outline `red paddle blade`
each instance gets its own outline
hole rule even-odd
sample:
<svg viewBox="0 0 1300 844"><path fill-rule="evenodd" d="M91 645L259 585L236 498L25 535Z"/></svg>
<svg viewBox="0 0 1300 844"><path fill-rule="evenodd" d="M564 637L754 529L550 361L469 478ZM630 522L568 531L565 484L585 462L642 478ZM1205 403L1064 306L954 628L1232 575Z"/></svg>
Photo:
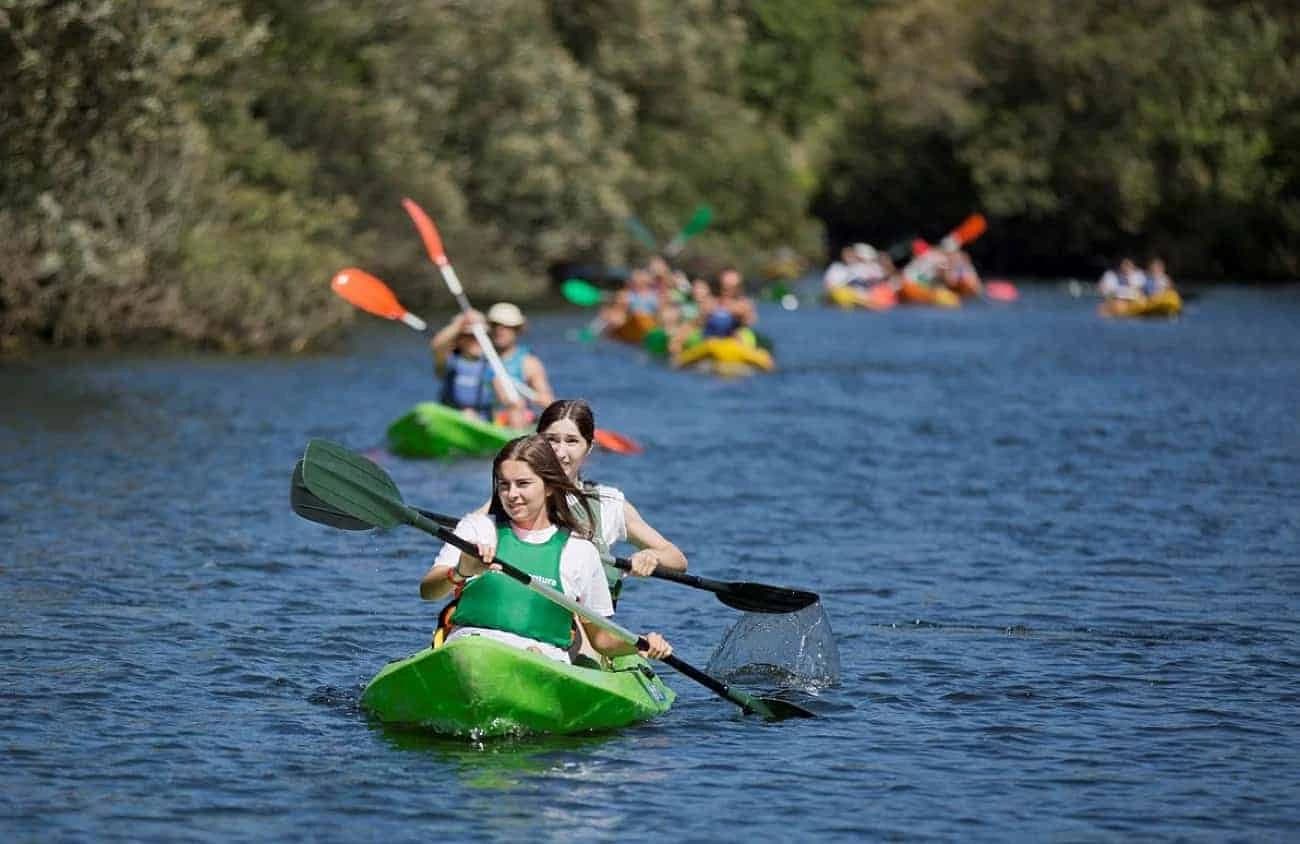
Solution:
<svg viewBox="0 0 1300 844"><path fill-rule="evenodd" d="M363 270L356 268L347 268L336 273L331 282L331 289L343 299L362 310L385 319L399 320L417 330L424 330L426 326L422 320L407 311L400 303L390 288L377 278Z"/></svg>
<svg viewBox="0 0 1300 844"><path fill-rule="evenodd" d="M1013 283L1005 281L990 281L985 284L985 295L989 298L998 301L1010 302L1018 299L1018 290Z"/></svg>
<svg viewBox="0 0 1300 844"><path fill-rule="evenodd" d="M338 272L331 281L332 290L339 296L355 306L369 313L388 319L401 319L407 310L400 304L395 295L384 283L372 275L357 268L348 268Z"/></svg>
<svg viewBox="0 0 1300 844"><path fill-rule="evenodd" d="M641 454L644 450L638 443L623 435L604 429L596 429L594 433L594 440L596 444L610 451L621 454Z"/></svg>
<svg viewBox="0 0 1300 844"><path fill-rule="evenodd" d="M402 205L413 221L423 241L430 259L434 263L440 267L448 262L440 235L432 220L417 203L408 198L402 198Z"/></svg>

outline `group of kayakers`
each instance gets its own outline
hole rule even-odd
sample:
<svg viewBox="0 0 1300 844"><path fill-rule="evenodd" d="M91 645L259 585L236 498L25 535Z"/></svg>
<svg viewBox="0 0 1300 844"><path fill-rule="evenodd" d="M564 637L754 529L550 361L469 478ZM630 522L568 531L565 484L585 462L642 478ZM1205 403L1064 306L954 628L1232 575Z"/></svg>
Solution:
<svg viewBox="0 0 1300 844"><path fill-rule="evenodd" d="M920 241L912 246L917 257L902 268L897 267L889 253L865 243L856 243L842 247L839 259L828 266L823 275L824 292L831 302L849 304L856 299L866 306L891 304L896 300L926 303L931 297L925 294L931 290L945 290L958 297L973 297L983 293L983 284L968 253L958 247L930 247Z"/></svg>
<svg viewBox="0 0 1300 844"><path fill-rule="evenodd" d="M527 324L522 311L512 302L499 302L490 307L486 316L472 309L456 315L429 342L435 358L435 370L441 382L439 401L469 416L517 428L526 427L532 418L527 399L542 407L555 400L544 365L519 339ZM500 361L507 377L513 380L513 388L495 374L489 354L480 341L481 337L487 339Z"/></svg>
<svg viewBox="0 0 1300 844"><path fill-rule="evenodd" d="M1117 268L1106 270L1098 281L1098 291L1105 299L1135 300L1145 297L1151 297L1174 288L1172 280L1168 274L1163 260L1157 257L1151 258L1144 272L1131 258L1125 257L1120 260Z"/></svg>
<svg viewBox="0 0 1300 844"><path fill-rule="evenodd" d="M556 660L579 662L630 653L636 648L494 570L491 564L498 556L602 616L612 616L621 590L623 571L615 566L611 548L620 541L629 541L640 549L629 559L631 575L648 576L660 567L684 572L688 562L681 550L652 527L618 489L584 480L580 471L595 445L595 420L589 404L581 400L560 400L548 405L537 420L537 433L512 440L495 456L489 503L461 519L454 532L477 546L477 555L466 554L450 544L445 545L420 583L420 594L425 600L455 599L443 610L435 643L467 636L485 636ZM647 634L645 656L658 659L671 654L671 645L658 633Z"/></svg>
<svg viewBox="0 0 1300 844"><path fill-rule="evenodd" d="M651 331L657 328L665 333L669 353L675 355L685 348L706 338L736 337L752 345L755 341L753 331L758 319L757 308L745 291L743 276L737 268L727 267L718 272L714 284L699 275L692 280L682 271L672 269L664 258L655 256L645 266L633 269L626 284L601 310L599 318L609 336L629 343L639 343Z"/></svg>

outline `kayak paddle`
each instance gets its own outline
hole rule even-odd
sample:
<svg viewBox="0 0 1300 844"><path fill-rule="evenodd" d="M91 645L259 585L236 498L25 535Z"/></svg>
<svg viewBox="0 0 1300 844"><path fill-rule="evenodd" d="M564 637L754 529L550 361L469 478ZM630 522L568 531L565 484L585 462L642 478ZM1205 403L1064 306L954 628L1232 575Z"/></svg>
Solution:
<svg viewBox="0 0 1300 844"><path fill-rule="evenodd" d="M451 292L463 314L468 314L471 308L462 286L445 252L439 232L433 222L418 204L408 198L403 198L402 204L418 230L430 259L438 268L447 288ZM530 399L536 400L536 396L526 385L520 384L508 375L501 360L482 325L476 321L471 323L471 330L478 341L496 378L503 382L508 401L513 404L518 403L521 391Z"/></svg>
<svg viewBox="0 0 1300 844"><path fill-rule="evenodd" d="M581 279L571 278L564 281L561 286L561 292L565 299L571 303L583 307L591 307L601 304L609 296L606 292ZM578 332L578 339L585 343L594 342L605 329L605 320L602 315L598 315Z"/></svg>
<svg viewBox="0 0 1300 844"><path fill-rule="evenodd" d="M477 554L476 546L404 503L394 481L372 461L337 444L321 439L312 439L303 456L303 481L308 490L321 500L354 519L378 528L391 528L403 524L415 527L439 538L472 556ZM757 714L769 720L780 720L791 717L815 717L812 712L791 702L777 698L760 698L733 688L671 654L662 661L741 708L747 714ZM555 589L497 557L493 562L506 575L592 624L640 649L648 646L644 638L574 601Z"/></svg>
<svg viewBox="0 0 1300 844"><path fill-rule="evenodd" d="M820 597L815 593L748 582L722 582L661 568L655 570L651 576L714 593L720 603L745 612L783 614L797 611L817 602ZM308 520L340 529L354 531L369 530L374 526L330 505L310 491L303 480L303 461L299 460L294 468L291 486L290 501L293 511ZM445 527L454 528L459 519L420 508L413 508L419 513L434 522ZM614 565L621 570L631 571L631 562L626 557L615 558Z"/></svg>
<svg viewBox="0 0 1300 844"><path fill-rule="evenodd" d="M389 287L380 280L366 271L356 268L348 268L337 272L330 284L334 292L347 301L362 310L383 318L399 321L422 333L428 329L427 323L404 308ZM625 435L598 429L595 438L597 443L608 450L622 454L639 454L644 451L639 444ZM507 384L532 394L532 390L506 376L503 369L493 374L499 377L503 377ZM489 351L489 362L495 355L495 351L485 334L479 340L480 346ZM477 338L482 332L482 326L476 321L473 325Z"/></svg>
<svg viewBox="0 0 1300 844"><path fill-rule="evenodd" d="M659 249L657 240L654 234L635 216L630 216L624 221L631 234L652 252L657 253Z"/></svg>
<svg viewBox="0 0 1300 844"><path fill-rule="evenodd" d="M987 281L984 285L984 292L987 298L995 301L1006 302L1016 301L1019 297L1018 290L1014 284L1008 281L1000 280Z"/></svg>
<svg viewBox="0 0 1300 844"><path fill-rule="evenodd" d="M706 204L697 207L695 211L683 228L670 242L665 248L664 253L666 257L674 257L683 249L687 241L707 228L712 221L713 212L710 206Z"/></svg>
<svg viewBox="0 0 1300 844"><path fill-rule="evenodd" d="M940 250L956 249L980 236L987 229L987 221L982 214L976 213L970 215L956 228L943 238L940 244ZM933 264L937 262L940 254L939 250L930 249L925 241L918 239L913 242L913 248L916 255L900 272L903 277L912 280L918 280L921 275L933 269Z"/></svg>
<svg viewBox="0 0 1300 844"><path fill-rule="evenodd" d="M816 593L741 581L719 581L657 567L652 576L714 593L721 603L744 612L773 613L786 613L795 612L817 602L820 598ZM624 571L631 571L631 560L620 557L614 560L614 566Z"/></svg>
<svg viewBox="0 0 1300 844"><path fill-rule="evenodd" d="M595 286L581 279L571 278L564 281L561 286L561 292L565 299L571 303L583 307L592 307L600 304L606 300L606 293Z"/></svg>

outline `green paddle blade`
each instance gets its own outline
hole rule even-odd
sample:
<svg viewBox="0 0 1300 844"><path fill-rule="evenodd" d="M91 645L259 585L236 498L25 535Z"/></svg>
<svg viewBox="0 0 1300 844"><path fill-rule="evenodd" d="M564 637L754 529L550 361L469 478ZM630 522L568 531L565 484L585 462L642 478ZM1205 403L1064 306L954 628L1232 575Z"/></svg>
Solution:
<svg viewBox="0 0 1300 844"><path fill-rule="evenodd" d="M335 443L321 439L314 439L309 442L303 458L303 480L308 490L324 502L351 517L375 527L389 528L409 523L415 514L402 502L401 493L388 475L373 462Z"/></svg>
<svg viewBox="0 0 1300 844"><path fill-rule="evenodd" d="M713 210L705 203L697 208L682 230L678 237L682 240L695 236L711 224L713 216Z"/></svg>
<svg viewBox="0 0 1300 844"><path fill-rule="evenodd" d="M577 278L571 278L564 281L561 286L561 292L565 299L571 303L583 307L590 307L600 304L604 297L603 291L587 282Z"/></svg>
<svg viewBox="0 0 1300 844"><path fill-rule="evenodd" d="M295 465L292 475L290 494L290 503L293 511L307 520L344 530L355 531L370 530L375 526L365 521L352 517L327 503L315 495L307 488L303 474L304 461L300 459Z"/></svg>

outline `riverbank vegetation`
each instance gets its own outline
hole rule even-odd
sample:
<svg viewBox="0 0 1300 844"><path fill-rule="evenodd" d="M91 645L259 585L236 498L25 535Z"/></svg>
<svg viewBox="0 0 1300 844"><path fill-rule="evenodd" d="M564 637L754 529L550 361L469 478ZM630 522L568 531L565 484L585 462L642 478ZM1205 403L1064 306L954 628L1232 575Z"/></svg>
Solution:
<svg viewBox="0 0 1300 844"><path fill-rule="evenodd" d="M398 200L409 194L432 213L475 300L538 295L550 267L565 261L620 263L645 256L624 221L634 215L666 240L700 202L714 207L714 224L690 244L694 253L753 267L783 246L819 263L829 243L935 235L973 209L992 221L979 256L1001 272L1090 274L1123 252L1160 252L1180 277L1300 277L1300 18L1288 2L1137 1L1133 3L993 0L375 0L355 4L336 0L11 0L0 9L0 325L0 354L41 347L166 342L233 350L306 349L329 342L352 316L327 290L333 271L355 263L385 277L413 309L446 303Z"/></svg>

